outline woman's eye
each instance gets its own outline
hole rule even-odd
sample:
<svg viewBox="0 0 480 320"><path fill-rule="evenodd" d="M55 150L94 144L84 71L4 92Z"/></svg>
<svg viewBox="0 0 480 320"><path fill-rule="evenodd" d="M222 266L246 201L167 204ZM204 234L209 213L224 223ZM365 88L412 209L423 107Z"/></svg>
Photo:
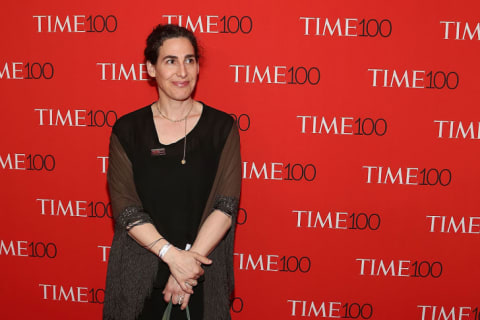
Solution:
<svg viewBox="0 0 480 320"><path fill-rule="evenodd" d="M187 60L186 58L186 63L191 64L195 63L195 59L193 58L188 58Z"/></svg>
<svg viewBox="0 0 480 320"><path fill-rule="evenodd" d="M173 64L174 62L174 60L173 59L170 59L166 60L166 63L169 64Z"/></svg>

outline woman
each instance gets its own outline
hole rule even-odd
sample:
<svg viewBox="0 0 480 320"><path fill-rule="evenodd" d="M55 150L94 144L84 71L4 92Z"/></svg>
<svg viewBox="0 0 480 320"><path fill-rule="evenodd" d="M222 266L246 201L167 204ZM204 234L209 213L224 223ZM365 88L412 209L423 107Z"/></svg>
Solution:
<svg viewBox="0 0 480 320"><path fill-rule="evenodd" d="M241 168L238 132L231 116L192 99L199 71L198 48L194 34L184 28L172 25L159 25L148 35L145 53L148 74L156 80L159 99L152 104L121 117L114 126L111 134L109 166L107 176L115 223L115 232L109 258L103 319L160 319L169 301L178 306L173 308L171 319L186 319L185 309L188 304L193 320L229 319L229 296L233 288L233 244L235 220L240 190Z"/></svg>

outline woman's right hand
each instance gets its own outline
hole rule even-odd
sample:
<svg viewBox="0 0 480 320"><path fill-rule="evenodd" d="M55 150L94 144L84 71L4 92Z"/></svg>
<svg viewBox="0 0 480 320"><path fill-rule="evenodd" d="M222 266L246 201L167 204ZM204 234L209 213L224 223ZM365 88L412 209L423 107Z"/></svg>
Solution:
<svg viewBox="0 0 480 320"><path fill-rule="evenodd" d="M206 257L199 254L193 251L178 250L177 248L171 247L164 256L163 260L169 267L171 273L182 289L184 291L193 295L192 287L196 285L196 279L203 275L204 271L201 265L204 264L210 264L213 262Z"/></svg>
<svg viewBox="0 0 480 320"><path fill-rule="evenodd" d="M162 293L164 294L164 301L168 303L168 302L172 301L173 304L181 304L181 308L182 310L186 309L187 305L188 305L191 294L185 293L181 288L175 279L172 275L170 275L166 285Z"/></svg>

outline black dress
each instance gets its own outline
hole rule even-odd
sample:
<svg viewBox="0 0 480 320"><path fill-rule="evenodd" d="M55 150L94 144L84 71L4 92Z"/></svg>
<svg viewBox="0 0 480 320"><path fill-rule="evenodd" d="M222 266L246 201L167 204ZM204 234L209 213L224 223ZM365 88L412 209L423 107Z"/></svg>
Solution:
<svg viewBox="0 0 480 320"><path fill-rule="evenodd" d="M161 235L175 246L182 249L195 241L217 172L223 149L234 125L232 116L203 104L202 113L196 125L186 136L186 164L181 164L184 148L184 138L168 145L163 145L158 138L150 105L128 114L119 119L112 130L112 135L117 138L130 162L135 191L141 203L141 211L146 212L151 220ZM166 306L162 292L170 275L168 266L160 261L152 290L145 303L138 319L160 319ZM199 285L195 287L189 303L190 313L194 320L202 319L204 312L203 282L199 281ZM186 319L185 313L176 305L172 311L171 319ZM131 206L123 198L118 205L112 195L112 204L114 208ZM223 211L230 214L228 204ZM115 183L109 179L109 184Z"/></svg>

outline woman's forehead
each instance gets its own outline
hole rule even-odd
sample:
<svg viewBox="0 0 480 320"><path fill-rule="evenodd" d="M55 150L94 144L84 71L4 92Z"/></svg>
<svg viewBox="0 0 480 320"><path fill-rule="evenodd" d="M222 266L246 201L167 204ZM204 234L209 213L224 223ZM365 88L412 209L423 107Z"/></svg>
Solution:
<svg viewBox="0 0 480 320"><path fill-rule="evenodd" d="M164 41L162 45L159 49L159 55L163 56L170 55L177 56L194 55L194 49L188 38L182 37L176 38L171 38Z"/></svg>

